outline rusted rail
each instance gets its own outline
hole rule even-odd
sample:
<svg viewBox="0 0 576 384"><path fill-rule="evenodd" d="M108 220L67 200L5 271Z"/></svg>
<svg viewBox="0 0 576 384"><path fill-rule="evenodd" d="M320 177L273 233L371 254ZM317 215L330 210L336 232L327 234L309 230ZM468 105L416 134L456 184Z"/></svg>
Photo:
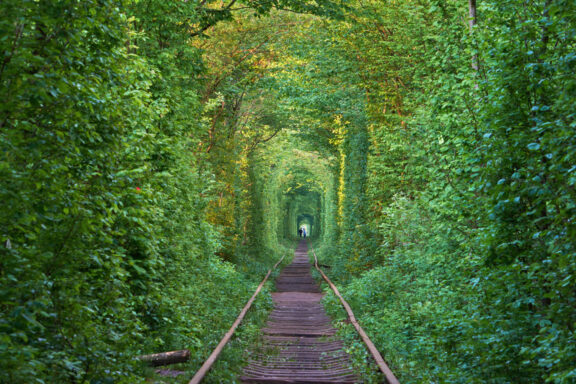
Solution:
<svg viewBox="0 0 576 384"><path fill-rule="evenodd" d="M315 267L319 272L339 299L347 313L349 320L355 328L372 355L379 368L384 375L388 384L399 384L399 382L387 364L378 350L358 322L350 306L340 293L337 288L319 267L317 257L311 243L309 242L310 249L311 249L314 256Z"/></svg>
<svg viewBox="0 0 576 384"><path fill-rule="evenodd" d="M255 292L244 307L231 327L202 366L196 373L189 383L190 384L197 384L201 382L219 356L225 346L231 338L234 332L245 316L257 296L266 282L272 271L276 269L279 264L284 260L284 255L268 272L257 288Z"/></svg>

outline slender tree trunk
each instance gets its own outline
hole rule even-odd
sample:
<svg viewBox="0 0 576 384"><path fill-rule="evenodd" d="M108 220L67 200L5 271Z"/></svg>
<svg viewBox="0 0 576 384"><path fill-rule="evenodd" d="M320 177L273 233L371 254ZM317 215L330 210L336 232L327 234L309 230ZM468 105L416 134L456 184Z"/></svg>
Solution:
<svg viewBox="0 0 576 384"><path fill-rule="evenodd" d="M476 24L476 15L477 11L476 0L469 0L469 22L470 30L474 29L473 28Z"/></svg>
<svg viewBox="0 0 576 384"><path fill-rule="evenodd" d="M468 0L469 8L469 24L470 32L472 32L474 28L474 27L477 23L477 9L476 0ZM478 62L478 57L475 53L472 58L472 68L476 71L478 71L479 67Z"/></svg>

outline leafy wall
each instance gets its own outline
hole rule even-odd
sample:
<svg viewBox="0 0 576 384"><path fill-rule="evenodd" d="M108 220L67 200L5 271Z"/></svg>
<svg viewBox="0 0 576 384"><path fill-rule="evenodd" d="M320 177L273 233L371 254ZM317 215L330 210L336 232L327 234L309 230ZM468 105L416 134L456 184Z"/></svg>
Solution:
<svg viewBox="0 0 576 384"><path fill-rule="evenodd" d="M5 206L0 212L0 338L0 381L68 383L144 382L148 373L132 359L136 354L189 347L195 355L189 371L197 367L229 325L267 267L293 247L299 223L307 219L320 257L402 382L491 383L573 382L575 295L574 84L576 13L572 1L479 1L477 17L471 28L467 3L453 0L253 1L6 1L1 2L0 127L0 198Z"/></svg>

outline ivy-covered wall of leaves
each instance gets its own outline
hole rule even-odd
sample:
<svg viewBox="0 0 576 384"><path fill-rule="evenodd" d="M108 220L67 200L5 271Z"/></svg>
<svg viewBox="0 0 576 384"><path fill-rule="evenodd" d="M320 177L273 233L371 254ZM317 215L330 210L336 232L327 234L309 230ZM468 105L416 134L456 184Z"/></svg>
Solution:
<svg viewBox="0 0 576 384"><path fill-rule="evenodd" d="M209 1L110 0L58 1L6 0L0 3L0 200L0 381L12 383L143 383L151 373L133 359L139 354L187 348L193 352L189 370L197 368L226 330L267 268L294 248L300 223L311 225L311 235L319 256L392 368L404 383L573 383L576 379L575 315L575 127L576 5L566 0L479 0L475 20L470 19L469 2L457 0Z"/></svg>

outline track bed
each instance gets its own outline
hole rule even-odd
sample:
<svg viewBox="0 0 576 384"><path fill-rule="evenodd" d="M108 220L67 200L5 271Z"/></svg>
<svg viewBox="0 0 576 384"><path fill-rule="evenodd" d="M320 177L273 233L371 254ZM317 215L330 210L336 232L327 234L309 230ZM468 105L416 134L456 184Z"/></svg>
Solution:
<svg viewBox="0 0 576 384"><path fill-rule="evenodd" d="M274 309L270 315L266 327L262 330L264 339L263 345L251 351L251 359L241 378L242 383L292 383L296 384L315 383L334 383L351 384L360 382L352 370L348 355L344 352L342 342L335 337L336 330L331 326L331 322L320 302L323 296L317 284L310 273L311 266L308 259L306 242L301 241L296 251L293 262L282 271L276 281L276 292L272 294Z"/></svg>

